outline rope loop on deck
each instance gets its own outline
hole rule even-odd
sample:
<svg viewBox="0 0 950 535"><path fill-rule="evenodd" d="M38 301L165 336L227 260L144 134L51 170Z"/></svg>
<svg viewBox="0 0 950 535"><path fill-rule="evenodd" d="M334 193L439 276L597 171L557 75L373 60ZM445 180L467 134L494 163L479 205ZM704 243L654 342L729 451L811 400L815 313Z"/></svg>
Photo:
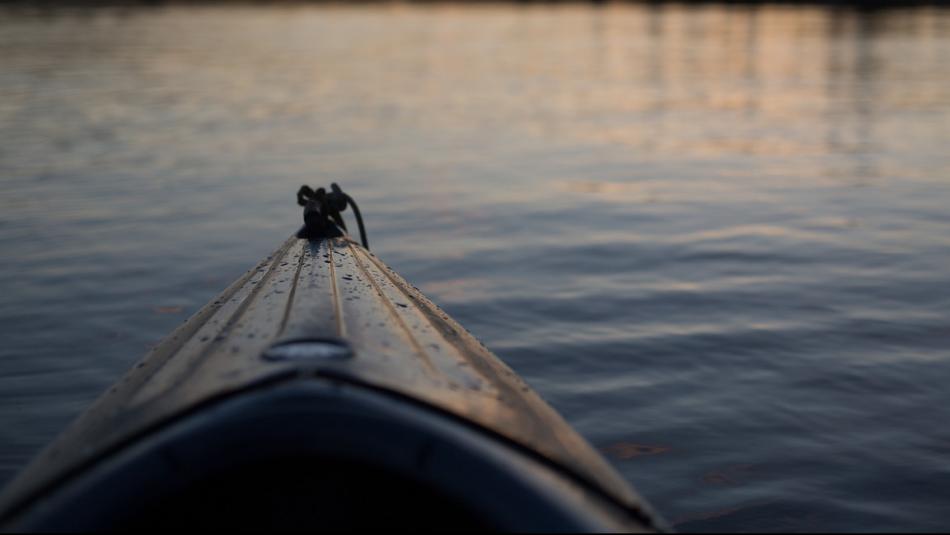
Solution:
<svg viewBox="0 0 950 535"><path fill-rule="evenodd" d="M348 207L352 207L358 225L363 248L369 249L368 242L361 213L354 199L342 190L337 183L332 183L328 193L325 188L321 187L315 190L306 185L301 186L297 193L297 204L304 207L304 218L305 226L297 235L302 238L316 239L341 235L340 229L347 233L347 228L341 213Z"/></svg>

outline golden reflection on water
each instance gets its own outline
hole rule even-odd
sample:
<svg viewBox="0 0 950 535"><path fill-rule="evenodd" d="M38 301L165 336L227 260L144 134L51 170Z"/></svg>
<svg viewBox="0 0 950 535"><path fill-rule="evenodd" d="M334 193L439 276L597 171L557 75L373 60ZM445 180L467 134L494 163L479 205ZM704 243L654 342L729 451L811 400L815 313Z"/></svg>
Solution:
<svg viewBox="0 0 950 535"><path fill-rule="evenodd" d="M304 176L334 177L362 189L368 202L430 213L431 233L446 228L491 231L495 222L478 206L595 203L653 207L782 205L789 197L832 188L947 183L944 141L950 137L950 44L946 12L933 8L882 11L782 5L558 4L549 5L395 4L357 6L300 4L268 6L173 6L158 9L96 10L87 15L97 32L71 33L68 17L11 25L3 36L5 65L28 75L8 78L0 111L9 121L10 152L20 155L6 177L28 176L41 166L45 174L68 174L85 164L129 158L153 184L213 175L284 176L284 180L257 180L253 193L280 198ZM478 240L420 244L420 250L439 258L463 258ZM102 206L73 203L68 209L88 215Z"/></svg>
<svg viewBox="0 0 950 535"><path fill-rule="evenodd" d="M383 7L284 6L256 13L253 8L235 8L228 17L241 18L241 25L223 23L215 9L168 10L162 26L141 34L114 26L98 45L120 55L123 47L148 47L161 42L138 68L158 82L218 87L217 101L239 109L249 124L285 117L338 117L331 134L338 137L397 135L399 128L439 131L444 137L495 131L557 143L627 146L643 158L750 156L810 157L930 140L948 134L946 122L892 123L876 116L895 112L923 113L948 101L947 87L924 82L918 69L947 64L941 17L931 9L886 12L830 9L819 6L706 6L609 4L598 9L583 5L504 6L436 5L394 5ZM168 102L180 113L209 114L205 101L183 98ZM306 138L283 141L302 144L328 142L331 131L310 130ZM122 113L103 101L90 115ZM382 139L377 149L394 159L401 156ZM329 159L363 155L343 152L324 155Z"/></svg>

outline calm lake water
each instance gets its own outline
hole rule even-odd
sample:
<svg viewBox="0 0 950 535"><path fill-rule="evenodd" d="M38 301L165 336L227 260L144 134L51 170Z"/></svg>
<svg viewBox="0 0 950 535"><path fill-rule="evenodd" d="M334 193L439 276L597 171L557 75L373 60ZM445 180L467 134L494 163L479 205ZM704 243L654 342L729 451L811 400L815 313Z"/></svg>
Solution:
<svg viewBox="0 0 950 535"><path fill-rule="evenodd" d="M950 519L950 12L932 8L879 11L782 6L392 5L353 7L298 5L0 9L0 459L1 484L151 346L292 233L301 221L293 196L299 185L339 182L360 202L375 252L469 328L567 417L677 529L695 531L944 530Z"/></svg>

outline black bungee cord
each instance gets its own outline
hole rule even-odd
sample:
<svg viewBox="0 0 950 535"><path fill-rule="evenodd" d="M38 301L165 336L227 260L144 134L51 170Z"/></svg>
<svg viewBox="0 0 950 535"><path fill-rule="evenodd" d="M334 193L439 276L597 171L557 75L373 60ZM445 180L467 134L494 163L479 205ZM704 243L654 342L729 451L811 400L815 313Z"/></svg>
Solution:
<svg viewBox="0 0 950 535"><path fill-rule="evenodd" d="M341 213L351 206L358 224L362 244L364 248L369 249L364 223L359 209L353 198L342 190L337 183L332 183L330 193L322 187L315 190L306 185L301 186L297 193L297 203L304 208L304 219L305 225L297 234L299 238L317 239L342 235L340 228L344 232L348 232Z"/></svg>

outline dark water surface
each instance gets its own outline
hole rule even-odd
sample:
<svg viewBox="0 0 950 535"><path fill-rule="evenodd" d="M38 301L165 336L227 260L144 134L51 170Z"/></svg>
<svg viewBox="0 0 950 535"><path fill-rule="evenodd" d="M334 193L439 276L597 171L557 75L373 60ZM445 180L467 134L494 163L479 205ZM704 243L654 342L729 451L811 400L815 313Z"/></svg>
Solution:
<svg viewBox="0 0 950 535"><path fill-rule="evenodd" d="M294 231L301 217L292 197L299 184L340 182L361 202L375 252L452 314L529 381L680 530L938 530L950 524L950 15L935 8L881 11L771 6L371 6L355 8L287 5L272 7L152 7L0 10L0 477L3 482L158 340Z"/></svg>

